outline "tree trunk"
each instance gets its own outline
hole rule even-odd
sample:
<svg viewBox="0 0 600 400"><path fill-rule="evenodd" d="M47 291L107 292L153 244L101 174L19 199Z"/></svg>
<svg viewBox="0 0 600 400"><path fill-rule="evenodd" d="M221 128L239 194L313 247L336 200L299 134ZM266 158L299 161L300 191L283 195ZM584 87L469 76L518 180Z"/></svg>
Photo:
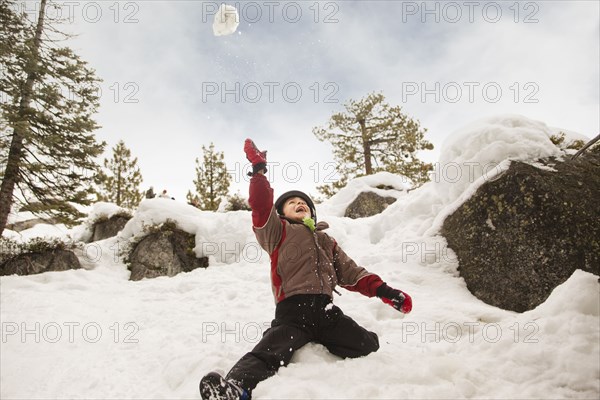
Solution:
<svg viewBox="0 0 600 400"><path fill-rule="evenodd" d="M13 132L4 176L0 189L0 237L6 226L8 218L13 202L13 193L20 174L20 167L23 151L23 141L29 129L29 123L27 113L30 106L33 90L33 86L37 78L37 67L39 60L39 52L44 21L44 12L47 0L42 0L40 6L37 24L35 32L31 57L28 67L27 78L22 90L18 113L18 121L13 127Z"/></svg>
<svg viewBox="0 0 600 400"><path fill-rule="evenodd" d="M215 205L214 184L215 186L214 179L214 174L213 161L212 159L213 155L211 151L211 158L209 162L209 180L208 178L209 184L209 198L210 204L209 209L214 212Z"/></svg>
<svg viewBox="0 0 600 400"><path fill-rule="evenodd" d="M371 152L370 143L366 127L366 123L364 119L359 119L358 122L360 126L361 130L362 142L364 154L365 162L365 171L366 175L372 175Z"/></svg>
<svg viewBox="0 0 600 400"><path fill-rule="evenodd" d="M119 206L121 206L121 201L122 203L121 196L121 177L122 173L121 172L121 168L120 163L117 168L117 173L116 198L116 204Z"/></svg>

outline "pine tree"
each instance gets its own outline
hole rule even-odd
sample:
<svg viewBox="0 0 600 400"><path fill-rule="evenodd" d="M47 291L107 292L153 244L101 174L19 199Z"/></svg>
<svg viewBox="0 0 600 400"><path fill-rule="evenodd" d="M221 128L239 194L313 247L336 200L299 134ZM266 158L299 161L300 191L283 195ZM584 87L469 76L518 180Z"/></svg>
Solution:
<svg viewBox="0 0 600 400"><path fill-rule="evenodd" d="M95 158L102 153L105 144L97 142L92 132L99 127L92 118L97 109L99 101L96 89L99 81L93 70L68 47L59 47L58 43L69 38L56 30L45 20L44 15L48 1L41 0L37 22L30 22L25 14L16 12L19 4L10 0L0 0L0 95L2 99L0 106L1 119L3 123L1 146L2 178L0 189L0 236L5 228L8 216L14 204L28 205L30 211L38 212L53 216L60 222L71 222L83 215L72 204L90 204L93 178L98 168Z"/></svg>
<svg viewBox="0 0 600 400"><path fill-rule="evenodd" d="M235 195L227 196L226 201L227 203L225 207L225 211L241 211L239 210L251 211L251 208L248 202L248 199L244 198L239 191Z"/></svg>
<svg viewBox="0 0 600 400"><path fill-rule="evenodd" d="M139 168L137 164L137 158L132 158L131 152L122 140L112 149L113 153L111 160L104 158L104 166L108 173L101 171L97 177L97 182L99 186L99 200L114 203L122 207L132 209L137 207L143 197L143 193L140 189L140 185L142 181L142 176Z"/></svg>
<svg viewBox="0 0 600 400"><path fill-rule="evenodd" d="M314 127L313 133L321 141L329 141L333 146L333 151L340 179L336 182L318 187L320 192L329 197L346 184L349 179L359 176L368 175L381 171L385 171L405 175L417 185L428 181L428 171L432 170L432 165L420 161L416 155L416 151L433 149L433 145L424 139L425 129L421 129L420 124L403 113L400 106L393 107L386 103L383 95L373 93L358 101L351 100L344 105L346 112L334 113L325 127Z"/></svg>
<svg viewBox="0 0 600 400"><path fill-rule="evenodd" d="M222 198L227 195L230 183L230 177L227 171L223 152L215 152L212 141L209 148L202 146L203 154L203 162L201 165L198 158L196 160L196 178L194 182L196 193L188 192L187 197L188 202L198 204L200 209L205 210L215 211L219 208Z"/></svg>

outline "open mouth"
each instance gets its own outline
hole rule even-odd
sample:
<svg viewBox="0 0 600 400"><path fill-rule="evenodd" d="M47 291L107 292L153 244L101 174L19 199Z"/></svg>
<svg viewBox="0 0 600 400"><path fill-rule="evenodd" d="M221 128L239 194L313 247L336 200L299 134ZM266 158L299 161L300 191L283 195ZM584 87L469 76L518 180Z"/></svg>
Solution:
<svg viewBox="0 0 600 400"><path fill-rule="evenodd" d="M309 211L305 208L303 207L299 207L298 208L297 207L295 211L296 213L303 212L307 212Z"/></svg>

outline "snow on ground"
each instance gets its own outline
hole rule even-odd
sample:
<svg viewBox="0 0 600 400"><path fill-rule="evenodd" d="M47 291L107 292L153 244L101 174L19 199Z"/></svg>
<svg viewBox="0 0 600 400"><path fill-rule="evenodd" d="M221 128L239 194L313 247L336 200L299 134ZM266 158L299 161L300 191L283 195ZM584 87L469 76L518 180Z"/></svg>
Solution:
<svg viewBox="0 0 600 400"><path fill-rule="evenodd" d="M441 216L481 185L485 170L470 162L506 164L506 159L532 160L537 157L560 154L548 144L545 125L521 117L512 116L485 120L456 133L447 144L443 163L454 162L474 175L452 181L446 175L411 192L401 191L398 200L380 215L352 221L339 215L347 200L366 187L376 186L378 177L349 185L345 192L316 209L320 218L331 223L329 233L360 264L413 296L413 313L404 316L382 302L345 291L333 301L357 321L380 336L380 351L360 359L342 360L328 353L322 345L309 344L296 353L291 364L257 387L253 398L385 398L597 398L600 394L600 294L597 276L580 271L554 290L548 300L534 310L520 314L488 306L471 295L456 271L457 261L437 232ZM252 348L273 317L275 307L270 288L268 255L257 251L249 212L207 213L170 199L144 200L119 236L87 245L79 256L87 270L48 273L24 277L12 276L0 278L1 355L0 360L0 398L58 398L172 398L199 399L197 387L200 377L215 368L226 371L246 352ZM129 273L117 255L119 247L143 232L144 225L163 222L174 219L182 229L196 234L196 253L209 255L210 267L177 276L128 282ZM389 184L391 177L382 175L379 183Z"/></svg>
<svg viewBox="0 0 600 400"><path fill-rule="evenodd" d="M19 232L7 230L4 236L9 238L18 242L27 242L33 239L40 238L50 239L55 238L60 238L68 240L69 234L69 229L63 224L52 225L48 224L40 223L31 228L23 230Z"/></svg>

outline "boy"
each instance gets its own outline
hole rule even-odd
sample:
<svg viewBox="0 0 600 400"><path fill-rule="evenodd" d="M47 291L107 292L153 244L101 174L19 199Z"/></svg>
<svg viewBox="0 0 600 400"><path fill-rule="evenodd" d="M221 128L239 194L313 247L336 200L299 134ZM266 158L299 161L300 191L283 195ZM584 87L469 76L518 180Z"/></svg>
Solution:
<svg viewBox="0 0 600 400"><path fill-rule="evenodd" d="M409 313L412 308L412 299L405 293L388 286L376 275L359 266L343 252L334 239L322 231L329 226L324 222L317 222L316 210L311 198L301 191L292 191L282 194L273 205L273 191L264 174L266 170L266 152L259 151L251 140L247 138L244 148L247 158L252 164L249 201L252 211L253 230L261 247L269 253L271 262L271 282L276 304L275 319L253 350L241 358L224 378L214 371L206 375L200 383L200 392L203 399L250 399L252 391L259 382L275 374L279 367L288 364L294 352L309 342L321 343L332 353L343 358L361 357L379 349L378 335L366 330L332 304L332 298L336 285L369 297L376 296L402 313Z"/></svg>

